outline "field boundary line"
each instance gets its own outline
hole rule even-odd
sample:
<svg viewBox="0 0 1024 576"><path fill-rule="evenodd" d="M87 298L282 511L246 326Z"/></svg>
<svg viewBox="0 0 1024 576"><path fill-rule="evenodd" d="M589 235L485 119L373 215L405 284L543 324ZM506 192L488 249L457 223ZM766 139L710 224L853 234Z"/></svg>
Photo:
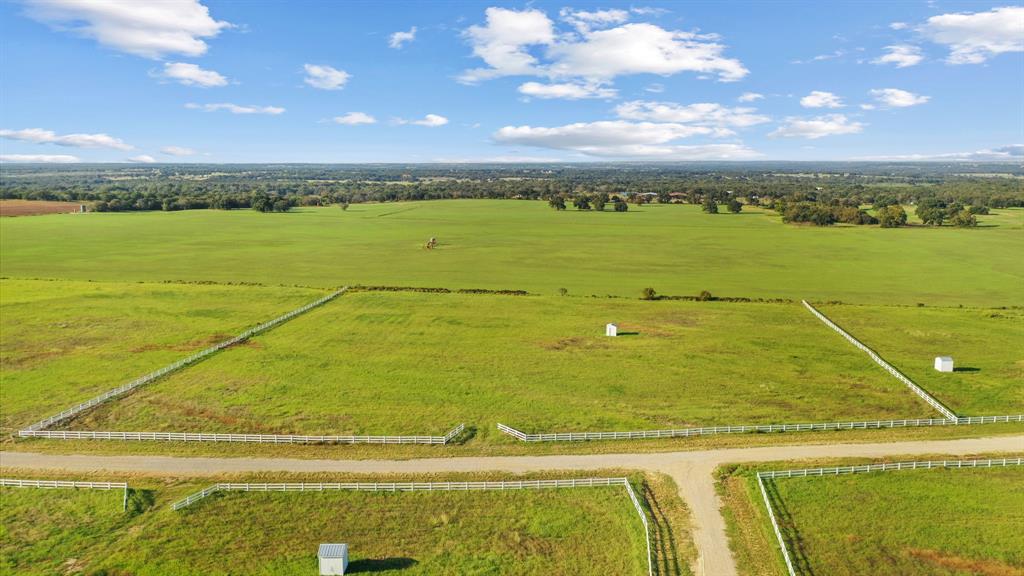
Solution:
<svg viewBox="0 0 1024 576"><path fill-rule="evenodd" d="M941 402L881 357L872 349L843 329L805 300L801 300L802 304L816 317L829 327L838 333L860 350L864 351L872 360L904 384L947 419L955 423L958 421L958 416Z"/></svg>
<svg viewBox="0 0 1024 576"><path fill-rule="evenodd" d="M465 429L465 424L460 424L443 436L411 435L407 436L369 435L344 435L340 436L320 435L292 435L168 432L128 432L106 431L44 430L23 430L18 433L20 437L34 437L63 440L75 440L79 439L94 440L151 441L215 442L255 443L268 444L437 444L442 445L447 444L462 434Z"/></svg>
<svg viewBox="0 0 1024 576"><path fill-rule="evenodd" d="M104 482L82 481L48 480L31 480L0 478L0 487L31 488L56 489L94 489L107 491L110 490L123 490L123 510L127 510L127 497L129 488L126 482Z"/></svg>
<svg viewBox="0 0 1024 576"><path fill-rule="evenodd" d="M804 432L813 431L829 431L910 427L936 426L1024 422L1024 414L1010 415L963 417L952 420L944 418L922 419L907 419L843 422L777 424L720 426L678 429L590 432L526 433L501 423L496 424L498 430L524 442L577 441L664 438L671 438L734 433Z"/></svg>
<svg viewBox="0 0 1024 576"><path fill-rule="evenodd" d="M390 483L368 482L318 483L217 483L206 488L170 505L173 511L181 510L217 492L230 491L259 492L313 492L336 491L386 492L440 491L490 491L593 487L624 486L631 502L639 517L644 530L648 571L648 576L653 576L653 560L651 546L649 524L645 513L628 479L624 477L600 478L496 481L458 482L406 482Z"/></svg>
<svg viewBox="0 0 1024 576"><path fill-rule="evenodd" d="M195 353L185 358L136 379L126 384L81 403L55 415L30 425L18 433L22 436L27 436L21 432L30 431L42 431L57 423L74 417L98 405L131 392L164 376L191 365L225 348L242 342L253 336L260 334L312 309L331 301L348 290L346 286L314 301L243 332L236 336Z"/></svg>
<svg viewBox="0 0 1024 576"><path fill-rule="evenodd" d="M999 467L1024 465L1024 458L959 460L914 461L863 465L757 472L756 479L774 532L786 566L789 576L797 576L788 548L777 521L765 487L765 481L780 478L819 476L827 476L875 472L923 469L951 469Z"/></svg>

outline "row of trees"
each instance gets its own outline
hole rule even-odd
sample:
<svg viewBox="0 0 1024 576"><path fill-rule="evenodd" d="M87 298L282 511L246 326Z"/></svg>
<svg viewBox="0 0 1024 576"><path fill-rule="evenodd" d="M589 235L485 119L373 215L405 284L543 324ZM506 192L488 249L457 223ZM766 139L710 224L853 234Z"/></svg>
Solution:
<svg viewBox="0 0 1024 576"><path fill-rule="evenodd" d="M628 206L624 199L618 196L609 196L603 192L592 196L588 195L580 195L571 199L572 204L577 210L586 211L592 210L599 211L604 211L607 205L611 203L615 212L624 212L628 211ZM548 205L558 211L566 209L566 197L563 195L555 195L548 200Z"/></svg>

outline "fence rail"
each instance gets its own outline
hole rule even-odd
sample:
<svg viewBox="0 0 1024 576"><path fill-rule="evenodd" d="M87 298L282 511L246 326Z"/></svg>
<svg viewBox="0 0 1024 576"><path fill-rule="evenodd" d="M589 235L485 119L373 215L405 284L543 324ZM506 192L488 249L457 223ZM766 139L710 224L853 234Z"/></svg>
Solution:
<svg viewBox="0 0 1024 576"><path fill-rule="evenodd" d="M497 424L498 430L525 442L576 441L663 438L672 438L719 434L822 431L956 425L961 424L980 424L1014 422L1024 422L1024 414L1012 415L965 417L950 420L943 418L921 419L883 420L870 421L752 425L720 426L680 429L598 432L526 433L501 423Z"/></svg>
<svg viewBox="0 0 1024 576"><path fill-rule="evenodd" d="M246 340L251 337L276 326L325 303L346 292L347 286L336 291L306 305L245 331L240 334L136 379L130 382L70 408L60 413L30 425L25 430L32 431L43 430L59 422L72 418L85 411L109 400L123 395L139 387L154 381L168 374L195 363L218 351Z"/></svg>
<svg viewBox="0 0 1024 576"><path fill-rule="evenodd" d="M440 491L520 490L592 487L624 486L643 526L647 552L648 576L653 576L653 562L649 523L643 508L628 479L624 477L602 478L497 481L458 482L405 482L389 483L371 482L309 483L221 483L212 485L181 500L172 504L171 508L176 511L187 507L217 492L228 491L261 492L314 492L337 491L387 492Z"/></svg>
<svg viewBox="0 0 1024 576"><path fill-rule="evenodd" d="M123 482L103 482L81 481L49 480L34 480L12 479L0 478L0 487L5 486L9 487L24 488L63 489L81 489L116 490L123 490L123 510L127 510L128 484Z"/></svg>
<svg viewBox="0 0 1024 576"><path fill-rule="evenodd" d="M75 431L71 430L20 430L18 436L66 440L84 439L91 440L150 441L221 442L275 444L447 444L463 433L465 424L460 424L443 436L427 436L349 435L345 436L305 435L238 434L218 433L164 432Z"/></svg>
<svg viewBox="0 0 1024 576"><path fill-rule="evenodd" d="M757 472L756 479L775 535L789 575L796 576L796 572L785 540L774 513L765 485L765 481L780 478L823 476L889 471L924 469L951 469L996 467L1024 465L1024 458L1016 458L961 460L916 461L863 465Z"/></svg>
<svg viewBox="0 0 1024 576"><path fill-rule="evenodd" d="M870 348L840 327L810 304L806 300L802 300L803 305L814 315L829 327L838 333L860 350L864 351L873 361L899 380L946 418L957 424L958 416L938 400L882 358Z"/></svg>

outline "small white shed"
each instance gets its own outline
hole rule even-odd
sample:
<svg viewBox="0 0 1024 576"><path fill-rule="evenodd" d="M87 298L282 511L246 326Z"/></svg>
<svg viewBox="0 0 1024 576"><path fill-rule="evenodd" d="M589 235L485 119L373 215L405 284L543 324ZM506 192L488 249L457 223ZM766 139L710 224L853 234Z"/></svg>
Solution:
<svg viewBox="0 0 1024 576"><path fill-rule="evenodd" d="M606 336L610 336L614 337L617 336L617 330L618 328L616 324L612 323L608 323L606 326Z"/></svg>
<svg viewBox="0 0 1024 576"><path fill-rule="evenodd" d="M954 372L954 362L952 357L946 356L935 357L934 366L935 370L942 372Z"/></svg>
<svg viewBox="0 0 1024 576"><path fill-rule="evenodd" d="M322 576L330 576L345 575L348 564L348 555L347 544L343 543L321 543L318 551L319 573Z"/></svg>

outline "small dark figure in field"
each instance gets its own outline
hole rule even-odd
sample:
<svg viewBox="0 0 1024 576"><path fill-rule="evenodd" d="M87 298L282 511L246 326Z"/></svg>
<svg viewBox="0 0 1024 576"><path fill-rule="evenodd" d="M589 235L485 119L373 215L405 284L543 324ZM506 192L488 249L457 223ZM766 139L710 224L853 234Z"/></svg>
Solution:
<svg viewBox="0 0 1024 576"><path fill-rule="evenodd" d="M435 248L437 244L437 241L435 237L431 237L427 242L424 247L428 250L431 250Z"/></svg>

